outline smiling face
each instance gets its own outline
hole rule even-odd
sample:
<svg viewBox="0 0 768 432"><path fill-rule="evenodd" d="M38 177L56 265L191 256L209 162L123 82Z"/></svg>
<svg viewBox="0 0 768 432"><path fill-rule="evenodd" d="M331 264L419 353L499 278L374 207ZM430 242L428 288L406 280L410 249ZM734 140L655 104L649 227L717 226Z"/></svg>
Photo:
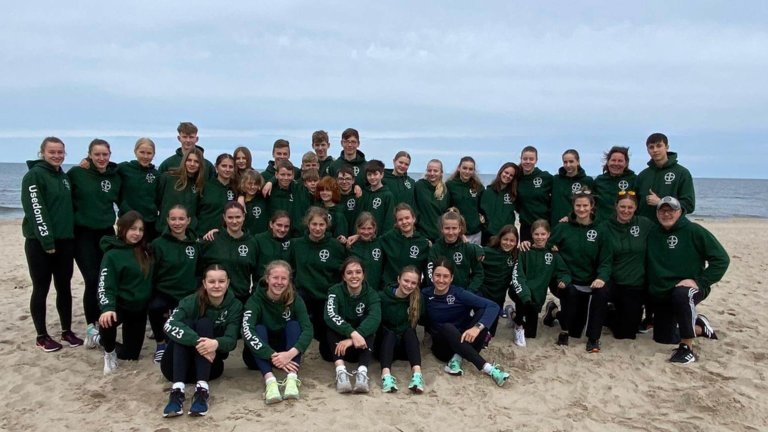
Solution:
<svg viewBox="0 0 768 432"><path fill-rule="evenodd" d="M351 175L343 173L338 173L337 180L341 193L347 194L353 189L354 183L354 177Z"/></svg>
<svg viewBox="0 0 768 432"><path fill-rule="evenodd" d="M450 285L453 280L453 276L448 268L441 266L437 266L433 271L432 279L436 294L440 294L444 293L449 289Z"/></svg>
<svg viewBox="0 0 768 432"><path fill-rule="evenodd" d="M617 221L623 224L630 222L633 217L634 217L637 206L634 200L630 198L625 198L617 201L616 207Z"/></svg>
<svg viewBox="0 0 768 432"><path fill-rule="evenodd" d="M243 191L249 196L253 196L257 194L259 192L260 188L258 182L251 180L246 182L243 188Z"/></svg>
<svg viewBox="0 0 768 432"><path fill-rule="evenodd" d="M657 209L657 218L662 227L666 230L670 230L676 223L682 215L682 209L674 209L668 205L662 205L661 208Z"/></svg>
<svg viewBox="0 0 768 432"><path fill-rule="evenodd" d="M502 236L499 242L500 248L505 252L509 252L513 250L517 245L518 239L514 232L509 232Z"/></svg>
<svg viewBox="0 0 768 432"><path fill-rule="evenodd" d="M312 143L312 147L314 151L317 155L319 160L323 160L327 157L327 153L329 148L329 144L326 140L321 142L314 142Z"/></svg>
<svg viewBox="0 0 768 432"><path fill-rule="evenodd" d="M571 177L576 175L578 172L579 162L575 156L571 153L567 153L562 156L563 166L567 176Z"/></svg>
<svg viewBox="0 0 768 432"><path fill-rule="evenodd" d="M111 152L107 146L101 145L94 145L91 149L89 153L89 157L97 170L103 172L109 164Z"/></svg>
<svg viewBox="0 0 768 432"><path fill-rule="evenodd" d="M398 286L397 290L403 294L403 297L407 296L418 289L419 285L419 277L417 273L407 271L402 273L398 277Z"/></svg>
<svg viewBox="0 0 768 432"><path fill-rule="evenodd" d="M537 153L529 151L522 153L521 157L521 161L520 165L525 175L532 173L536 166L537 160Z"/></svg>
<svg viewBox="0 0 768 432"><path fill-rule="evenodd" d="M502 185L505 186L510 184L514 179L516 175L516 171L514 167L511 166L506 168L500 173L500 180Z"/></svg>
<svg viewBox="0 0 768 432"><path fill-rule="evenodd" d="M136 148L134 152L136 159L142 167L148 167L151 163L155 155L155 151L150 144L142 144Z"/></svg>
<svg viewBox="0 0 768 432"><path fill-rule="evenodd" d="M278 186L283 189L287 189L290 185L293 180L294 176L294 171L288 168L282 167L278 171L276 175L278 182Z"/></svg>
<svg viewBox="0 0 768 432"><path fill-rule="evenodd" d="M277 301L290 285L290 273L288 269L282 266L277 266L272 268L266 276L267 288L267 293L270 298Z"/></svg>
<svg viewBox="0 0 768 432"><path fill-rule="evenodd" d="M228 233L233 234L239 234L242 230L244 219L244 214L242 210L235 207L231 207L226 210L224 214L224 222L226 226Z"/></svg>
<svg viewBox="0 0 768 432"><path fill-rule="evenodd" d="M403 235L411 235L414 231L415 219L412 212L406 209L396 211L395 219L396 217L396 225L397 227Z"/></svg>
<svg viewBox="0 0 768 432"><path fill-rule="evenodd" d="M273 237L279 239L284 239L290 230L290 219L287 217L280 217L271 222L270 220L269 225L270 231Z"/></svg>
<svg viewBox="0 0 768 432"><path fill-rule="evenodd" d="M280 160L289 160L290 158L290 148L288 147L282 147L280 148L274 148L272 153L273 157L273 160L276 162Z"/></svg>
<svg viewBox="0 0 768 432"><path fill-rule="evenodd" d="M466 182L472 178L475 173L475 164L470 161L465 161L460 164L458 170L461 181Z"/></svg>
<svg viewBox="0 0 768 432"><path fill-rule="evenodd" d="M240 151L239 151L234 155L235 159L235 165L238 170L243 170L247 168L248 168L247 163L247 158L244 152Z"/></svg>
<svg viewBox="0 0 768 432"><path fill-rule="evenodd" d="M366 222L357 228L357 232L362 240L366 241L370 241L374 239L376 229L372 222Z"/></svg>
<svg viewBox="0 0 768 432"><path fill-rule="evenodd" d="M323 217L318 215L313 217L309 221L308 226L309 234L309 238L314 241L319 241L324 238L327 227L327 220Z"/></svg>
<svg viewBox="0 0 768 432"><path fill-rule="evenodd" d="M361 289L364 278L364 272L361 265L356 262L352 262L347 265L344 269L343 274L343 279L347 286L350 291L354 290L355 291Z"/></svg>
<svg viewBox="0 0 768 432"><path fill-rule="evenodd" d="M626 159L625 155L619 152L615 152L610 155L607 164L608 170L610 175L615 176L621 176L628 167L628 163Z"/></svg>
<svg viewBox="0 0 768 432"><path fill-rule="evenodd" d="M185 168L188 175L196 175L199 171L201 162L196 154L190 153L187 157L185 164Z"/></svg>
<svg viewBox="0 0 768 432"><path fill-rule="evenodd" d="M186 230L189 225L191 220L188 216L186 211L178 208L170 210L167 218L167 222L169 227L172 234L177 236L181 236L185 235Z"/></svg>
<svg viewBox="0 0 768 432"><path fill-rule="evenodd" d="M323 203L332 203L333 196L333 192L327 189L323 189L318 191L318 194L320 198Z"/></svg>
<svg viewBox="0 0 768 432"><path fill-rule="evenodd" d="M142 220L136 220L130 228L126 232L125 236L125 240L128 245L134 245L140 242L144 235L144 224Z"/></svg>
<svg viewBox="0 0 768 432"><path fill-rule="evenodd" d="M394 163L394 174L400 176L406 175L411 162L410 158L406 156L401 156L393 161Z"/></svg>
<svg viewBox="0 0 768 432"><path fill-rule="evenodd" d="M375 188L381 185L381 182L383 177L383 173L378 171L373 171L375 172L370 172L366 173L366 178L371 187Z"/></svg>
<svg viewBox="0 0 768 432"><path fill-rule="evenodd" d="M461 234L460 222L456 220L444 220L441 229L442 235L446 243L451 244L456 243Z"/></svg>
<svg viewBox="0 0 768 432"><path fill-rule="evenodd" d="M63 163L65 158L65 148L64 144L56 142L52 142L48 141L45 144L41 153L41 158L51 165L56 168L60 167Z"/></svg>
<svg viewBox="0 0 768 432"><path fill-rule="evenodd" d="M585 197L579 197L574 200L573 206L573 210L576 217L578 221L583 222L588 220L591 218L591 214L593 207L589 198Z"/></svg>
<svg viewBox="0 0 768 432"><path fill-rule="evenodd" d="M429 162L426 169L425 177L430 183L434 185L438 183L442 179L443 173L442 167L441 163L437 162Z"/></svg>
<svg viewBox="0 0 768 432"><path fill-rule="evenodd" d="M343 148L344 156L345 158L350 159L355 157L360 144L359 140L355 136L351 136L346 139L342 139L341 144Z"/></svg>
<svg viewBox="0 0 768 432"><path fill-rule="evenodd" d="M533 242L535 247L540 248L544 248L550 236L550 232L542 227L537 227L532 233Z"/></svg>
<svg viewBox="0 0 768 432"><path fill-rule="evenodd" d="M231 179L234 173L235 165L233 160L229 158L223 158L216 167L217 174L219 179L227 182Z"/></svg>
<svg viewBox="0 0 768 432"><path fill-rule="evenodd" d="M226 271L222 270L208 270L204 276L203 281L203 286L207 293L209 300L214 304L219 303L222 301L225 295L229 284L229 280Z"/></svg>
<svg viewBox="0 0 768 432"><path fill-rule="evenodd" d="M190 134L182 133L177 136L177 140L180 142L182 153L186 153L193 149L198 142L198 138L197 134Z"/></svg>

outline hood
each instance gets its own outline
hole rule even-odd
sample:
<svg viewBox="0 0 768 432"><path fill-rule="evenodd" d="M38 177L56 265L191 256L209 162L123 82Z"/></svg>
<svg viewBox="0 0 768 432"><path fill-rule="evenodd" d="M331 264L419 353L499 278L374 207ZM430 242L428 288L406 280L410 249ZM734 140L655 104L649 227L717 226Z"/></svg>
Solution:
<svg viewBox="0 0 768 432"><path fill-rule="evenodd" d="M135 246L126 244L125 242L119 239L115 236L104 236L100 241L100 246L103 252L106 252L112 249L131 249Z"/></svg>
<svg viewBox="0 0 768 432"><path fill-rule="evenodd" d="M355 157L354 159L350 161L345 159L344 156L344 151L342 150L338 159L336 160L342 160L353 165L358 165L362 164L366 162L365 155L362 151L358 150L357 149Z"/></svg>
<svg viewBox="0 0 768 432"><path fill-rule="evenodd" d="M683 209L680 217L676 223L670 228L672 229L667 230L660 226L663 232L672 232L677 231L684 228L690 224L691 222L686 216L686 211Z"/></svg>
<svg viewBox="0 0 768 432"><path fill-rule="evenodd" d="M564 177L574 179L580 179L586 176L585 170L580 166L579 165L576 175L572 177L567 177L566 171L565 171L564 167L560 167L558 170L558 174L562 177Z"/></svg>
<svg viewBox="0 0 768 432"><path fill-rule="evenodd" d="M182 148L180 147L175 151L176 155L184 157L183 156ZM205 151L204 148L198 145L196 145L194 146L204 154Z"/></svg>
<svg viewBox="0 0 768 432"><path fill-rule="evenodd" d="M170 232L170 228L166 227L162 235L162 237L175 242L183 243L188 244L192 244L197 242L197 237L189 228L186 232L186 236L184 240L179 240Z"/></svg>
<svg viewBox="0 0 768 432"><path fill-rule="evenodd" d="M536 166L530 174L524 174L521 166L520 170L521 174L520 173L520 178L523 178L534 177L542 174L542 170Z"/></svg>
<svg viewBox="0 0 768 432"><path fill-rule="evenodd" d="M35 160L28 160L26 163L29 170L35 167L40 167L54 173L62 172L61 167L57 168L53 167L50 163L42 159Z"/></svg>
<svg viewBox="0 0 768 432"><path fill-rule="evenodd" d="M155 165L151 163L146 167L142 166L137 160L133 160L129 162L127 162L127 165L133 169L137 170L146 171L153 170L155 169Z"/></svg>
<svg viewBox="0 0 768 432"><path fill-rule="evenodd" d="M657 169L664 169L669 168L675 165L677 165L677 162L678 156L676 152L667 152L668 161L660 168ZM647 164L649 167L656 168L656 166L653 160L649 160Z"/></svg>
<svg viewBox="0 0 768 432"><path fill-rule="evenodd" d="M117 165L115 162L109 161L104 173L99 172L96 168L94 163L90 158L86 158L89 164L88 171L94 174L99 176L104 175L112 175L116 174L117 169Z"/></svg>

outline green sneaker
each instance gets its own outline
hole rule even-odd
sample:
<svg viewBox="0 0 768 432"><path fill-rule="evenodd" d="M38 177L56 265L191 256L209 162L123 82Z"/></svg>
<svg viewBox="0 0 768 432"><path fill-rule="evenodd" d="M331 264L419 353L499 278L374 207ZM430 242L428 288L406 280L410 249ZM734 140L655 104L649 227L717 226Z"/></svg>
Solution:
<svg viewBox="0 0 768 432"><path fill-rule="evenodd" d="M494 381L497 385L501 387L506 382L510 375L510 374L501 370L499 366L494 364L491 371L489 375Z"/></svg>
<svg viewBox="0 0 768 432"><path fill-rule="evenodd" d="M452 375L463 375L463 371L461 367L461 360L453 359L452 358L444 368L444 371Z"/></svg>
<svg viewBox="0 0 768 432"><path fill-rule="evenodd" d="M284 386L283 398L287 400L290 399L295 400L299 399L299 388L302 382L296 377L289 376L280 384Z"/></svg>
<svg viewBox="0 0 768 432"><path fill-rule="evenodd" d="M269 405L269 404L273 404L281 402L282 398L279 391L279 386L276 380L273 380L266 384L266 389L264 394L265 398L265 403Z"/></svg>
<svg viewBox="0 0 768 432"><path fill-rule="evenodd" d="M389 393L394 392L398 390L398 388L396 384L397 382L396 378L389 374L382 377L382 392Z"/></svg>
<svg viewBox="0 0 768 432"><path fill-rule="evenodd" d="M411 391L415 393L420 394L424 392L424 385L423 378L421 373L414 373L408 386Z"/></svg>

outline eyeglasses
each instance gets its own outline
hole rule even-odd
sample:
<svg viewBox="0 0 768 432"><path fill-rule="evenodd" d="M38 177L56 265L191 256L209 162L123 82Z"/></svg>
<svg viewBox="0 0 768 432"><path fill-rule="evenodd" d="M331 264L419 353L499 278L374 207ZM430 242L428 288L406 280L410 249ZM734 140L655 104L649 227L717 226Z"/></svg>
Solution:
<svg viewBox="0 0 768 432"><path fill-rule="evenodd" d="M628 190L623 190L618 192L618 196L620 197L627 196L636 196L636 192L631 190L627 191Z"/></svg>
<svg viewBox="0 0 768 432"><path fill-rule="evenodd" d="M348 178L340 177L336 180L339 182L350 182L354 180L354 178Z"/></svg>
<svg viewBox="0 0 768 432"><path fill-rule="evenodd" d="M574 197L575 196L590 195L592 194L591 190L590 190L585 189L581 190L573 192Z"/></svg>

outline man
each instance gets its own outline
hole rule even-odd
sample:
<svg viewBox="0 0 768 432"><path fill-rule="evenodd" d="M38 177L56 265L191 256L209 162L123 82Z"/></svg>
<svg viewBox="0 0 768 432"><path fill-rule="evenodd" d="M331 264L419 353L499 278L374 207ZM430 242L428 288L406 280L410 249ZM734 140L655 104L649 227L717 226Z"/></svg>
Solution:
<svg viewBox="0 0 768 432"><path fill-rule="evenodd" d="M660 225L649 233L647 244L647 265L648 285L652 303L655 307L654 328L654 341L661 343L680 343L670 359L673 363L691 363L697 360L692 348L693 339L698 336L717 339L716 333L705 316L697 313L695 307L709 295L712 285L720 281L729 266L729 257L724 248L708 230L684 217L684 210L680 201L673 196L666 196L658 201L656 214Z"/></svg>
<svg viewBox="0 0 768 432"><path fill-rule="evenodd" d="M668 137L661 133L653 133L646 139L646 148L651 160L647 163L648 167L643 170L637 177L635 186L638 194L639 203L638 214L645 216L654 221L656 209L661 197L668 196L675 197L680 203L686 214L693 214L695 207L695 193L691 174L687 169L678 163L677 153L669 151Z"/></svg>
<svg viewBox="0 0 768 432"><path fill-rule="evenodd" d="M177 128L177 139L181 145L176 151L175 154L169 157L160 164L158 171L162 173L178 168L184 155L196 147L204 154L204 149L196 144L199 142L198 129L192 122L181 122ZM204 158L204 164L205 174L207 178L215 178L216 174L215 169L212 163Z"/></svg>

